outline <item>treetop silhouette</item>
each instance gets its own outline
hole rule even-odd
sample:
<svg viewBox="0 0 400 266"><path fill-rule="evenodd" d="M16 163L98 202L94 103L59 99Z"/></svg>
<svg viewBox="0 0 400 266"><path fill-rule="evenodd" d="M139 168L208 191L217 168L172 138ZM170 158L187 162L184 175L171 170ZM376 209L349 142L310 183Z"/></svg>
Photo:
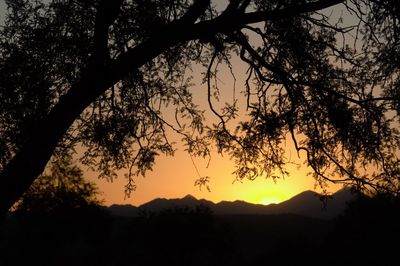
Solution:
<svg viewBox="0 0 400 266"><path fill-rule="evenodd" d="M285 149L280 145L289 135L298 152L304 153L318 183L324 186L325 182L340 182L362 189L383 190L397 194L399 189L399 135L398 128L400 108L399 77L399 5L396 1L376 0L321 0L309 1L273 0L269 1L247 0L232 0L222 7L220 2L205 0L151 0L93 0L89 1L71 0L35 1L16 0L7 2L8 11L5 23L0 32L0 172L0 207L4 214L41 173L51 157L61 158L79 144L86 148L80 161L99 170L102 175L112 178L118 169L127 169L127 194L135 188L133 176L151 169L158 154L174 155L174 146L170 140L171 132L180 135L187 151L193 155L208 156L213 142L219 152L229 154L236 163L238 179L253 179L262 174L276 179L275 170L285 175ZM248 66L244 88L247 116L237 124L238 102L235 98L220 109L214 104L219 100L218 68L221 64L230 67L237 57ZM204 67L204 82L208 95L209 108L219 121L213 124L206 124L203 110L193 102L191 68L196 65ZM352 19L343 19L330 12L338 9ZM172 121L167 114L174 113Z"/></svg>
<svg viewBox="0 0 400 266"><path fill-rule="evenodd" d="M69 210L82 209L86 211L91 207L98 208L103 202L97 198L99 193L98 188L92 183L85 180L83 176L83 171L77 166L73 164L71 156L66 158L52 162L51 161L48 173L43 174L35 180L28 190L23 194L21 198L14 207L16 214L29 215L36 214L40 215L57 212L65 212Z"/></svg>

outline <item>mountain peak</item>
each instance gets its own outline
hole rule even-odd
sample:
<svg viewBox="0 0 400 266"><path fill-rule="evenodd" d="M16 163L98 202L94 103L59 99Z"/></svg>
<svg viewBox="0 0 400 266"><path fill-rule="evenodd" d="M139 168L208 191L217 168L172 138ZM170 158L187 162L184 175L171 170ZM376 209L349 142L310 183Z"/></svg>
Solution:
<svg viewBox="0 0 400 266"><path fill-rule="evenodd" d="M331 197L325 207L319 196L319 194L313 191L305 191L295 196L288 200L278 204L273 204L265 206L258 204L254 204L239 200L233 201L223 201L216 203L202 199L197 200L193 195L189 194L182 198L168 199L163 199L159 198L143 204L137 208L129 205L113 205L109 207L112 213L121 216L137 216L140 209L156 212L177 207L186 207L193 208L201 204L208 205L215 214L220 215L260 215L283 214L293 214L325 219L330 219L342 213L346 206L346 202L352 199L353 197L349 190L340 190Z"/></svg>
<svg viewBox="0 0 400 266"><path fill-rule="evenodd" d="M193 195L189 194L188 194L187 195L182 198L182 199L191 200L197 200Z"/></svg>

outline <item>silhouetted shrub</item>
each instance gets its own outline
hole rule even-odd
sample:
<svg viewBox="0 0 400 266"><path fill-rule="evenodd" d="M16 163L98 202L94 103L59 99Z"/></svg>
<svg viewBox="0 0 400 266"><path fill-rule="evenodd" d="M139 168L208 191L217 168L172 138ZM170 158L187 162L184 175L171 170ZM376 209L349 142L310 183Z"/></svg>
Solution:
<svg viewBox="0 0 400 266"><path fill-rule="evenodd" d="M393 265L392 263L398 259L398 248L400 241L400 232L399 228L400 220L400 198L386 194L380 194L372 197L363 195L359 195L357 199L351 202L343 215L336 219L334 229L330 239L330 250L340 250L337 254L337 262L342 264L365 265Z"/></svg>
<svg viewBox="0 0 400 266"><path fill-rule="evenodd" d="M0 243L0 251L4 254L0 259L0 264L5 266L12 265L83 265L104 265L107 260L106 246L112 224L111 216L98 204L102 203L96 198L98 193L97 188L91 183L84 180L82 172L78 167L72 164L71 158L68 157L53 164L50 169L50 174L41 176L24 195L15 207L13 214L7 222L12 230L4 235L4 239Z"/></svg>

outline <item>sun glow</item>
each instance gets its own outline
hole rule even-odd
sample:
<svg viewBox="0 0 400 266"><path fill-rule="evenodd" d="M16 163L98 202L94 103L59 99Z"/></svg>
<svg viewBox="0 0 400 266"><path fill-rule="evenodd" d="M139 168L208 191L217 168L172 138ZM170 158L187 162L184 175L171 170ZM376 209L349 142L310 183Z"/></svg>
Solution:
<svg viewBox="0 0 400 266"><path fill-rule="evenodd" d="M282 200L274 197L269 197L262 199L260 202L260 204L265 205L276 204L282 202Z"/></svg>

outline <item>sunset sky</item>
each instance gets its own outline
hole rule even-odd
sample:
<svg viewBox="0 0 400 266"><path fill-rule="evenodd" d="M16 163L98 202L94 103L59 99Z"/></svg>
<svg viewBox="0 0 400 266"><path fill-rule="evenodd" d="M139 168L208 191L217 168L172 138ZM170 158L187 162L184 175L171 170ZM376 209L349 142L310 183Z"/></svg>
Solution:
<svg viewBox="0 0 400 266"><path fill-rule="evenodd" d="M89 179L95 182L103 193L102 197L107 205L115 203L139 205L155 198L180 198L190 193L197 198L204 198L216 202L224 200L230 201L239 200L263 204L275 203L283 201L305 190L314 190L314 181L312 177L306 175L307 169L303 166L299 169L295 166L287 166L290 172L290 176L284 180L279 180L276 184L272 180L261 177L253 181L234 182L233 169L233 163L226 157L222 157L217 154L214 155L207 169L207 160L193 158L201 175L211 177L210 186L210 193L204 188L200 189L194 185L195 181L198 177L196 170L191 160L190 156L180 149L174 157L160 157L155 166L153 171L148 173L145 178L141 177L136 178L137 189L132 194L130 198L124 199L124 186L126 181L122 175L111 183L105 180L98 180L96 174L88 172ZM331 185L330 189L333 193L341 187Z"/></svg>
<svg viewBox="0 0 400 266"><path fill-rule="evenodd" d="M190 194L198 198L204 198L216 202L241 200L254 203L263 204L277 203L288 199L305 190L321 191L319 187L315 187L315 180L306 174L311 171L305 164L305 153L297 155L291 138L287 138L287 142L283 144L287 152L286 157L295 163L287 166L290 176L275 183L270 179L259 177L255 181L243 180L243 182L235 181L235 177L232 173L234 169L234 164L227 155L222 156L215 152L211 155L211 160L201 158L191 157L185 152L178 136L171 136L172 141L177 142L175 157L159 156L156 162L153 172L148 172L145 178L140 176L135 178L137 188L130 197L125 199L124 188L126 181L122 172L112 183L106 180L99 180L96 173L88 172L89 179L95 182L103 193L103 197L107 205L115 203L139 205L156 198L180 198ZM221 67L219 78L220 95L221 99L220 103L213 101L214 107L222 107L226 101L230 102L233 96L237 99L244 115L245 103L245 98L242 92L244 85L246 66L238 59L233 58L234 72L236 80L236 89L233 90L233 79L228 68ZM207 100L207 89L205 84L201 84L201 74L205 70L195 66L192 73L195 85L192 89L195 103L204 108L207 123L217 122L216 117L209 110ZM201 189L193 184L200 176L210 176L210 192L205 188ZM331 185L328 190L333 193L342 187L338 185ZM164 112L164 118L173 122L174 118L170 113ZM233 122L230 126L237 126Z"/></svg>
<svg viewBox="0 0 400 266"><path fill-rule="evenodd" d="M307 175L308 170L304 165L304 157L298 158L292 147L292 143L288 142L286 146L288 158L303 166L299 167L293 165L287 166L290 176L275 183L271 180L260 177L253 181L234 182L235 178L232 174L235 168L228 155L222 156L214 152L207 168L208 159L196 158L191 158L179 144L175 147L178 149L174 157L159 156L153 171L148 173L145 178L141 177L135 177L137 188L130 197L125 199L124 188L126 181L122 174L112 182L97 178L97 174L83 168L88 179L96 183L102 193L101 198L105 199L105 204L109 205L114 203L139 205L156 198L179 198L189 194L199 198L204 198L216 202L224 200L230 201L239 200L263 204L275 203L283 201L305 190L318 190L314 185L314 179ZM194 68L194 74L197 85L193 89L195 101L206 109L206 86L199 84L201 70ZM233 80L226 69L220 77L220 83L222 99L232 99L232 92ZM238 62L234 62L237 81L236 98L244 98L240 91L243 85L243 74L246 68ZM210 193L206 188L201 189L193 184L200 175L210 177ZM5 9L4 0L0 0L0 24L3 23ZM329 191L334 192L341 187L332 185ZM212 122L213 117L209 113L205 116Z"/></svg>

